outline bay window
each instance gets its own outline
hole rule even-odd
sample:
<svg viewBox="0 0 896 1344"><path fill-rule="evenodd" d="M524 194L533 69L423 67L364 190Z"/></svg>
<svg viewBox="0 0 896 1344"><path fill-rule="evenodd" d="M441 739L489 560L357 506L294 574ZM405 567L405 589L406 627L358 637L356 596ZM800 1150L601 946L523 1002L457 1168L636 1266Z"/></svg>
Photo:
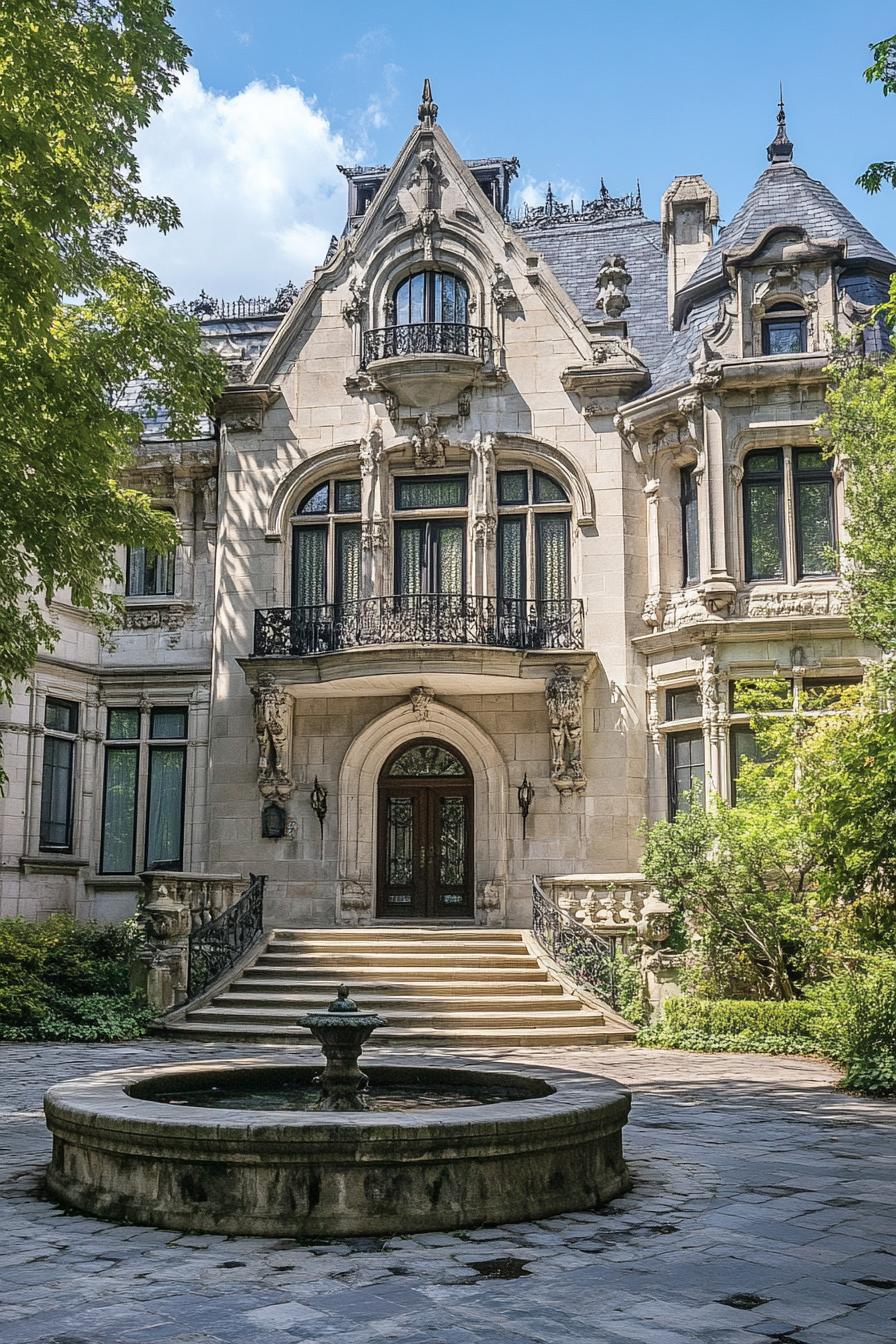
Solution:
<svg viewBox="0 0 896 1344"><path fill-rule="evenodd" d="M531 600L546 603L568 604L571 592L570 527L571 510L567 493L552 477L530 467L498 471L497 595L502 609Z"/></svg>
<svg viewBox="0 0 896 1344"><path fill-rule="evenodd" d="M395 477L395 519L394 580L396 594L406 596L449 595L460 596L466 593L467 510L468 482L466 475L433 477Z"/></svg>
<svg viewBox="0 0 896 1344"><path fill-rule="evenodd" d="M361 544L360 522L361 488L360 478L328 480L318 485L303 498L294 516L292 538L292 606L306 610L319 607L331 602L342 604L359 601L360 593Z"/></svg>

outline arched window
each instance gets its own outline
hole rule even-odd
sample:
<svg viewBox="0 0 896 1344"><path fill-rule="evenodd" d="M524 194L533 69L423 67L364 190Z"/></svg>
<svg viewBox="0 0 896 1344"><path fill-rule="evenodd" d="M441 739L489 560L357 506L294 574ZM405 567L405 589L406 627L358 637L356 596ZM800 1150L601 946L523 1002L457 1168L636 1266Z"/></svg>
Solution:
<svg viewBox="0 0 896 1344"><path fill-rule="evenodd" d="M767 310L762 322L762 352L766 355L785 355L805 352L807 348L807 322L805 310L793 301L783 301L770 306Z"/></svg>
<svg viewBox="0 0 896 1344"><path fill-rule="evenodd" d="M570 596L570 503L566 491L551 477L529 466L498 471L498 504L499 508L497 557L499 601L504 604L534 600L546 603L568 603Z"/></svg>
<svg viewBox="0 0 896 1344"><path fill-rule="evenodd" d="M430 270L415 273L404 280L396 289L394 295L394 323L399 326L419 323L468 324L469 291L466 283L459 277L451 273Z"/></svg>
<svg viewBox="0 0 896 1344"><path fill-rule="evenodd" d="M327 480L317 485L300 501L293 518L292 553L292 607L305 609L319 607L329 603L343 604L357 601L360 596L360 571L361 549L360 526L361 490L360 478Z"/></svg>
<svg viewBox="0 0 896 1344"><path fill-rule="evenodd" d="M830 465L817 449L784 447L752 452L745 458L744 489L744 530L747 580L778 579L794 580L832 575L835 538L834 484Z"/></svg>
<svg viewBox="0 0 896 1344"><path fill-rule="evenodd" d="M126 596L130 597L169 596L175 593L175 550L158 554L145 547L128 547L126 565ZM163 511L172 514L171 509Z"/></svg>

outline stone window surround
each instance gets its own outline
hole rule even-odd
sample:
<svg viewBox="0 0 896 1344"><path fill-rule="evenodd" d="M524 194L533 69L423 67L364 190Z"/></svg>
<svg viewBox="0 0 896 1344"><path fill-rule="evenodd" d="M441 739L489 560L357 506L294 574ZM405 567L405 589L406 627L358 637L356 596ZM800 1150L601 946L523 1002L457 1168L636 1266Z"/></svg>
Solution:
<svg viewBox="0 0 896 1344"><path fill-rule="evenodd" d="M89 850L92 831L93 792L87 785L95 778L97 745L99 738L97 723L98 703L94 684L82 677L66 681L60 676L37 674L33 676L29 690L31 705L28 728L29 740L26 768L27 774L24 827L26 854L21 857L21 864L32 863L43 871L69 871L84 868L87 861L78 854ZM78 705L78 730L74 736L75 744L71 807L71 845L66 852L40 851L40 821L45 729L44 722L47 698L69 701Z"/></svg>
<svg viewBox="0 0 896 1344"><path fill-rule="evenodd" d="M425 727L425 736L441 740L461 753L469 764L474 782L474 889L477 894L487 882L504 883L507 870L508 807L510 795L506 763L489 735L465 714L434 699L428 705L428 720L422 725L410 700L384 713L362 728L343 757L338 784L339 832L338 877L341 884L356 884L374 896L376 888L376 802L380 772L390 755L401 746L421 737L421 729Z"/></svg>
<svg viewBox="0 0 896 1344"><path fill-rule="evenodd" d="M483 277L492 273L495 262L489 253L466 233L454 232L448 220L439 219L439 237L434 244L431 258L422 258L419 244L419 227L416 220L394 238L380 251L372 256L366 267L367 279L362 282L368 292L369 327L374 328L393 324L390 306L395 289L416 270L446 270L457 274L467 285L469 296L468 319L471 323L490 327L495 335L495 321L486 322L486 289Z"/></svg>
<svg viewBox="0 0 896 1344"><path fill-rule="evenodd" d="M265 541L281 545L281 560L274 570L277 588L272 605L289 606L291 599L291 570L293 513L299 501L319 484L330 478L354 476L359 471L360 442L355 440L321 452L300 463L282 478L273 493L266 520ZM580 574L581 556L576 540L581 526L593 526L595 509L591 486L579 465L554 445L523 435L496 436L495 452L497 470L530 467L555 478L567 493L569 505L554 508L569 507L571 524L570 573L570 597L576 597L581 590ZM390 486L395 476L412 473L410 439L402 436L394 438L385 451L393 459L389 472ZM444 470L446 475L469 470L469 459L452 454ZM392 591L392 562L387 566L388 592ZM390 511L384 521L391 530L391 489L387 501ZM455 445L466 452L470 445L464 442ZM427 516L435 516L437 510L426 510Z"/></svg>
<svg viewBox="0 0 896 1344"><path fill-rule="evenodd" d="M122 593L125 609L157 608L183 604L192 600L192 590L186 591L189 582L192 578L191 567L185 564L184 549L184 538L185 520L178 513L178 501L173 497L158 496L151 499L152 508L168 513L173 517L179 533L174 549L174 582L172 592L163 594L133 595L127 593L127 578L130 547L123 547L120 565L124 579Z"/></svg>

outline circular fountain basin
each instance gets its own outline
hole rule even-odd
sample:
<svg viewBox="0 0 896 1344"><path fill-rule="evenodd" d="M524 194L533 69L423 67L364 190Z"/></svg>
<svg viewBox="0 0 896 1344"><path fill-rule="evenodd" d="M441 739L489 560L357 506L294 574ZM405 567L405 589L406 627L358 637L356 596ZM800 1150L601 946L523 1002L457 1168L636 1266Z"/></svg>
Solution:
<svg viewBox="0 0 896 1344"><path fill-rule="evenodd" d="M277 1065L256 1059L110 1071L56 1085L44 1097L47 1124L53 1135L53 1156L46 1175L48 1193L65 1205L109 1219L201 1232L311 1238L435 1230L533 1219L596 1206L630 1188L620 1135L630 1107L630 1093L610 1080L568 1070L452 1058L449 1065L411 1056L366 1063L373 1110L325 1113L292 1108L291 1096L306 1105L316 1067L304 1056L279 1056ZM391 1099L397 1109L375 1109Z"/></svg>

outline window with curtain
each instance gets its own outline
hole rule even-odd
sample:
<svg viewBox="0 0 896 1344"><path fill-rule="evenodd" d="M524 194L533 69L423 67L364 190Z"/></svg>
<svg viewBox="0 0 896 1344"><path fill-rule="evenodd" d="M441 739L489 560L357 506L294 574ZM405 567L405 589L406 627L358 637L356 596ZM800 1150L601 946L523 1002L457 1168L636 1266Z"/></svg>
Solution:
<svg viewBox="0 0 896 1344"><path fill-rule="evenodd" d="M304 609L319 608L332 602L343 605L358 601L360 596L361 537L360 525L361 485L359 478L327 480L314 487L300 502L293 517L292 544L292 607Z"/></svg>
<svg viewBox="0 0 896 1344"><path fill-rule="evenodd" d="M397 326L421 323L438 323L466 325L468 320L469 291L465 282L454 273L428 270L415 273L399 284L394 293L394 322Z"/></svg>
<svg viewBox="0 0 896 1344"><path fill-rule="evenodd" d="M45 707L44 723L45 727L39 835L39 848L43 851L70 852L72 847L72 828L75 754L79 707L76 703L48 697Z"/></svg>
<svg viewBox="0 0 896 1344"><path fill-rule="evenodd" d="M144 547L129 547L127 552L126 569L126 596L133 597L160 596L172 596L175 590L175 550L158 554Z"/></svg>
<svg viewBox="0 0 896 1344"><path fill-rule="evenodd" d="M691 464L680 470L680 504L681 520L682 576L683 585L687 586L698 582L700 577L699 532L698 497L695 465Z"/></svg>
<svg viewBox="0 0 896 1344"><path fill-rule="evenodd" d="M186 706L155 706L148 711L127 706L109 708L106 733L100 871L105 874L128 874L150 867L180 869L183 863L183 832L188 716ZM142 854L137 839L142 835ZM145 788L140 787L145 771Z"/></svg>
<svg viewBox="0 0 896 1344"><path fill-rule="evenodd" d="M396 519L395 524L395 592L404 596L432 595L459 596L466 593L467 514L468 478L460 475L433 477L397 477L394 482Z"/></svg>
<svg viewBox="0 0 896 1344"><path fill-rule="evenodd" d="M792 582L805 578L829 576L834 573L836 540L834 483L830 464L817 449L784 447L771 450L760 450L749 453L744 462L743 497L746 580L780 579Z"/></svg>
<svg viewBox="0 0 896 1344"><path fill-rule="evenodd" d="M567 603L571 594L570 520L571 510L568 495L563 487L551 477L529 466L498 471L497 484L498 492L497 581L499 602L505 606L531 599L549 603Z"/></svg>

